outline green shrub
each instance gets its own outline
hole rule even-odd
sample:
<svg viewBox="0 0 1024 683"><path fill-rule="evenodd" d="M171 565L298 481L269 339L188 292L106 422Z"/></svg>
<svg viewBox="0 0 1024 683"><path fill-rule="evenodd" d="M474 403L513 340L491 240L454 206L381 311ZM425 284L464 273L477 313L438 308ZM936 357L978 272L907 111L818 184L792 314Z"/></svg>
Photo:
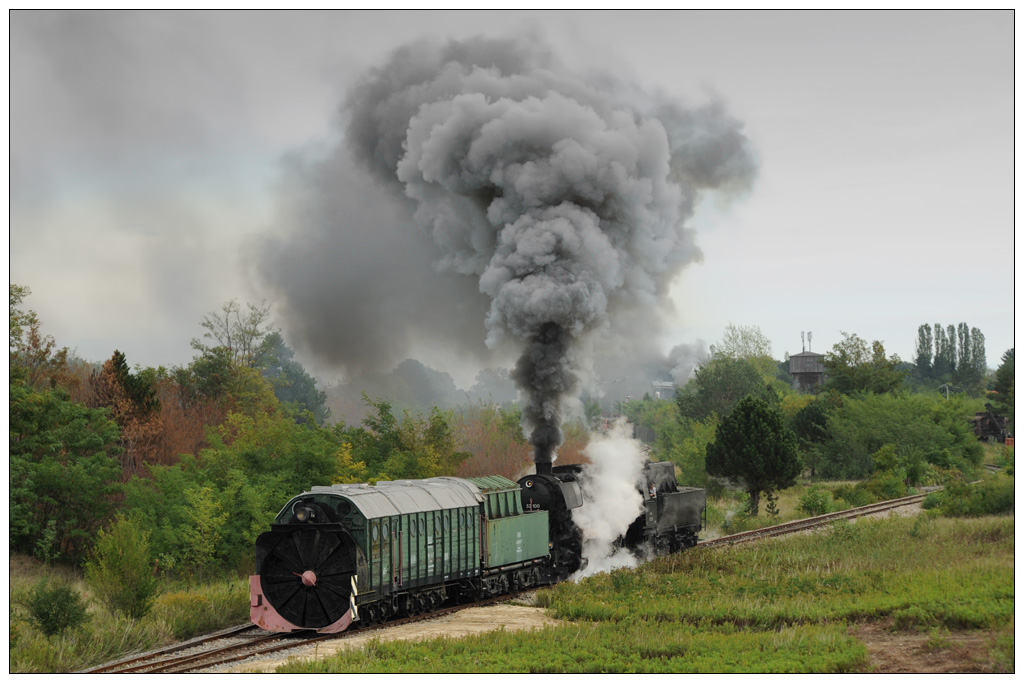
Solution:
<svg viewBox="0 0 1024 683"><path fill-rule="evenodd" d="M851 485L842 485L837 487L833 490L832 494L835 499L843 500L852 507L859 507L875 502L872 498L871 493L859 485L855 486Z"/></svg>
<svg viewBox="0 0 1024 683"><path fill-rule="evenodd" d="M87 605L78 592L69 583L59 580L53 583L48 579L44 579L35 585L28 595L27 606L34 625L47 636L57 635L68 629L75 629L87 620Z"/></svg>
<svg viewBox="0 0 1024 683"><path fill-rule="evenodd" d="M143 531L136 520L119 516L108 529L99 531L98 540L85 567L86 580L100 601L113 612L122 614L130 618L140 618L150 610L158 585L149 556L149 532Z"/></svg>
<svg viewBox="0 0 1024 683"><path fill-rule="evenodd" d="M961 482L954 482L947 486L945 490L937 494L934 501L925 501L932 503L929 507L938 509L940 514L949 517L976 517L1014 512L1014 478L1006 475L998 475L978 484L971 485Z"/></svg>
<svg viewBox="0 0 1024 683"><path fill-rule="evenodd" d="M243 581L233 581L229 583L219 583L166 593L158 597L155 601L152 612L153 620L162 622L176 639L182 640L245 621L248 616L248 585Z"/></svg>
<svg viewBox="0 0 1024 683"><path fill-rule="evenodd" d="M907 489L902 474L898 471L887 470L883 471L877 471L865 482L858 483L858 488L863 487L869 494L870 502L889 500L900 498L907 495Z"/></svg>
<svg viewBox="0 0 1024 683"><path fill-rule="evenodd" d="M800 498L799 509L809 515L814 516L826 514L835 511L836 507L831 493L822 487L816 486L810 489L805 495Z"/></svg>

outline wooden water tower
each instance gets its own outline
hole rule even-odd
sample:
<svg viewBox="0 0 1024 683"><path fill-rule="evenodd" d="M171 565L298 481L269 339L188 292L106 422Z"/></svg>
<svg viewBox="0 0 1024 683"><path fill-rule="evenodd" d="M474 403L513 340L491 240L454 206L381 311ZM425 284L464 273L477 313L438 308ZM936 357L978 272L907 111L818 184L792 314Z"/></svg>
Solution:
<svg viewBox="0 0 1024 683"><path fill-rule="evenodd" d="M806 346L804 342L804 332L801 331L802 353L790 356L790 373L794 378L794 387L797 391L808 392L815 386L823 384L825 375L824 355L810 351L812 332L806 332Z"/></svg>

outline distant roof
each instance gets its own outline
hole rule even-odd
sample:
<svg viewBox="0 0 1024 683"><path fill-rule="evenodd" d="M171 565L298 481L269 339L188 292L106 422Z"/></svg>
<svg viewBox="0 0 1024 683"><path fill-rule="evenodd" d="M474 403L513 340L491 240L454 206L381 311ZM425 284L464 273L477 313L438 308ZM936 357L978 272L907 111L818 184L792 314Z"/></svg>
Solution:
<svg viewBox="0 0 1024 683"><path fill-rule="evenodd" d="M825 354L815 352L807 351L806 352L802 352L798 354L792 354L789 358L800 357L824 357Z"/></svg>

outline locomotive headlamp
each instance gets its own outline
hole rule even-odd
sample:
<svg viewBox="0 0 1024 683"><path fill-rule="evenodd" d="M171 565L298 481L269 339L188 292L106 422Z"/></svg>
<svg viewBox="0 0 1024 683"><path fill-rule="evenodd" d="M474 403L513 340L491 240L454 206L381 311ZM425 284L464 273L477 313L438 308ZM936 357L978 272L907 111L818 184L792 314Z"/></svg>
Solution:
<svg viewBox="0 0 1024 683"><path fill-rule="evenodd" d="M315 516L315 511L309 507L298 507L295 511L296 520L301 523L307 522Z"/></svg>

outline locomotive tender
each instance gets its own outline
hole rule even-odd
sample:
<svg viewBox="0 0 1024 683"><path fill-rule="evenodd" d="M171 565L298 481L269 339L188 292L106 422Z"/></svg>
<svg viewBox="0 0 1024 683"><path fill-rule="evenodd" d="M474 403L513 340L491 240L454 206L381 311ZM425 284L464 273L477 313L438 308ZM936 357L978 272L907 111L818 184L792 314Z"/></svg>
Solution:
<svg viewBox="0 0 1024 683"><path fill-rule="evenodd" d="M306 629L329 634L342 631L356 623L378 623L396 615L412 615L431 611L448 601L469 601L518 589L557 583L583 567L581 530L572 522L572 510L585 503L586 466L575 465L526 476L515 482L499 476L463 479L452 477L315 487L289 500L268 530L256 540L256 574L250 577L251 621L267 631L288 632ZM620 543L639 553L643 547L666 553L694 544L704 522L705 493L703 489L677 488L671 463L649 463L637 488L645 495L645 508Z"/></svg>

